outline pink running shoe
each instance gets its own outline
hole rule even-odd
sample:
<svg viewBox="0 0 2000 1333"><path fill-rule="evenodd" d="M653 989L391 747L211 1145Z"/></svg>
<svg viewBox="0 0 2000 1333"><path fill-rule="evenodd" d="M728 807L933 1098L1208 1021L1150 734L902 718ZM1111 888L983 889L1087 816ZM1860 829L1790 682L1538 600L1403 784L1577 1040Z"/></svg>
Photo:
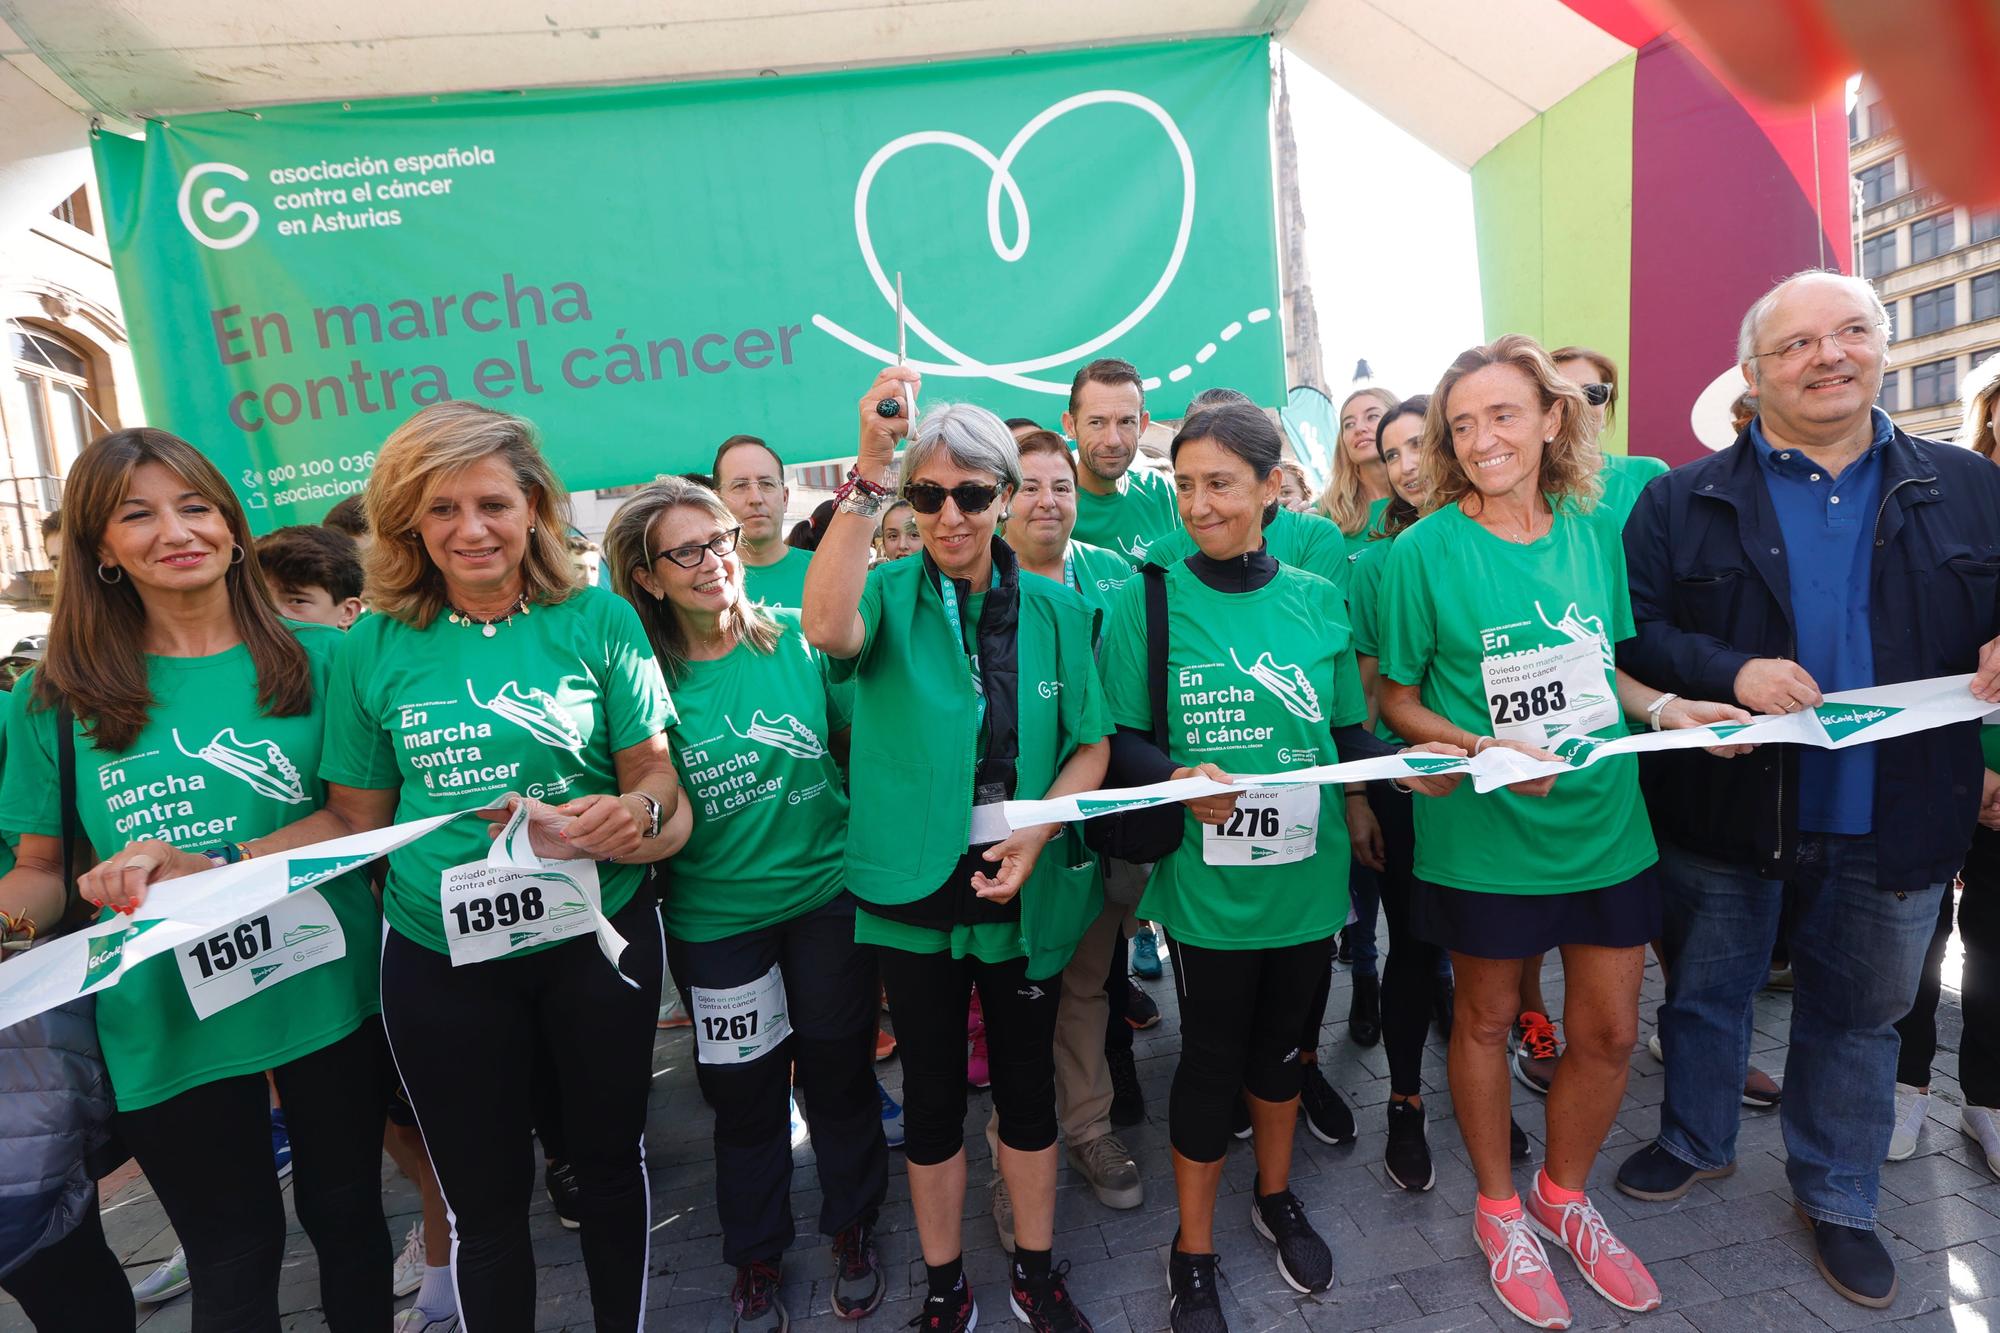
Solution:
<svg viewBox="0 0 2000 1333"><path fill-rule="evenodd" d="M1495 1216L1481 1202L1473 1212L1475 1238L1489 1262L1489 1276L1493 1290L1509 1311L1532 1326L1545 1329L1568 1329L1572 1322L1571 1312L1558 1286L1546 1254L1526 1214L1517 1207L1511 1214Z"/></svg>
<svg viewBox="0 0 2000 1333"><path fill-rule="evenodd" d="M1538 1170L1533 1187L1525 1199L1525 1213L1537 1231L1559 1243L1567 1251L1584 1279L1605 1299L1624 1310L1647 1313L1663 1303L1658 1285L1637 1257L1619 1241L1588 1197L1561 1204L1551 1202L1543 1196L1544 1175Z"/></svg>

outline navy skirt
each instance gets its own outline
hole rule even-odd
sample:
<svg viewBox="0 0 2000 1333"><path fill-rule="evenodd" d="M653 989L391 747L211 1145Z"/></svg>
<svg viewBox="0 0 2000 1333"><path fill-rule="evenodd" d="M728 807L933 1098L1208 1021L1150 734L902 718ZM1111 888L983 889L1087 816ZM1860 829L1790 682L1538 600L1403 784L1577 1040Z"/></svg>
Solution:
<svg viewBox="0 0 2000 1333"><path fill-rule="evenodd" d="M1419 938L1453 952L1495 960L1523 959L1571 945L1626 948L1643 946L1660 937L1662 925L1661 893L1655 869L1650 867L1628 881L1597 889L1555 894L1512 894L1464 890L1412 881L1410 910L1413 933Z"/></svg>

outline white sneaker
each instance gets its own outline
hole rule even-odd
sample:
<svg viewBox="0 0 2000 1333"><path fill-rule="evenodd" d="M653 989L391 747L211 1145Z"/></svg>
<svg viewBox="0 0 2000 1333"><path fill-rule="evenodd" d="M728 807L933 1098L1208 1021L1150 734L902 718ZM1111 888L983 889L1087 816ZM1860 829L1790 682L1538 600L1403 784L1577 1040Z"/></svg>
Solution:
<svg viewBox="0 0 2000 1333"><path fill-rule="evenodd" d="M1649 1052L1653 1059L1662 1064L1666 1063L1660 1035L1656 1032L1649 1036L1646 1044Z"/></svg>
<svg viewBox="0 0 2000 1333"><path fill-rule="evenodd" d="M411 1226L402 1250L395 1262L392 1273L392 1292L395 1297L401 1297L417 1291L423 1283L427 1260L421 1220Z"/></svg>
<svg viewBox="0 0 2000 1333"><path fill-rule="evenodd" d="M458 1333L462 1326L459 1314L455 1313L442 1316L432 1316L415 1306L396 1313L391 1327L393 1333Z"/></svg>
<svg viewBox="0 0 2000 1333"><path fill-rule="evenodd" d="M1895 1092L1896 1107L1894 1125L1886 1159L1891 1162L1907 1160L1916 1154L1920 1132L1928 1110L1930 1094L1898 1082Z"/></svg>
<svg viewBox="0 0 2000 1333"><path fill-rule="evenodd" d="M1965 1105L1961 1113L1961 1130L1978 1143L1986 1158L1989 1170L2000 1177L2000 1112L1993 1108Z"/></svg>
<svg viewBox="0 0 2000 1333"><path fill-rule="evenodd" d="M184 1248L177 1247L168 1261L162 1264L133 1288L134 1301L144 1304L165 1302L188 1290L191 1286Z"/></svg>

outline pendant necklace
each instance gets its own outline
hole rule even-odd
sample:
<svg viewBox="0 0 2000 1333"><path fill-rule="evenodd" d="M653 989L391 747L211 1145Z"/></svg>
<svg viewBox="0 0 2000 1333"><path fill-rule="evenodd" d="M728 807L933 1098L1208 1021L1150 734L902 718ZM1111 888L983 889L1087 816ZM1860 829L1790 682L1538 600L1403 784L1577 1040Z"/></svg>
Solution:
<svg viewBox="0 0 2000 1333"><path fill-rule="evenodd" d="M528 612L528 600L524 593L516 603L502 615L487 620L462 611L448 603L448 621L453 624L481 626L481 634L488 639L495 637L498 625L508 625L516 615L526 616Z"/></svg>

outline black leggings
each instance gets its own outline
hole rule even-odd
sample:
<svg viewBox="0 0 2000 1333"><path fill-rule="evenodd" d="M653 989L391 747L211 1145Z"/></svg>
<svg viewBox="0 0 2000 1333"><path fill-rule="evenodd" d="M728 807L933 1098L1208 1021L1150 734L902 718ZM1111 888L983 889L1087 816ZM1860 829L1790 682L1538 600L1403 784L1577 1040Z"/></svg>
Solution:
<svg viewBox="0 0 2000 1333"><path fill-rule="evenodd" d="M1977 829L1961 877L1956 914L1962 952L1961 1000L1963 1019L1958 1065L1959 1088L1967 1106L2000 1107L2000 832L1981 827ZM1902 1043L1896 1080L1913 1087L1929 1086L1936 1047L1936 1013L1941 991L1941 968L1953 922L1953 895L1948 889L1941 904L1938 926L1927 954L1914 1006L1896 1028Z"/></svg>
<svg viewBox="0 0 2000 1333"><path fill-rule="evenodd" d="M1415 842L1411 794L1395 790L1386 780L1368 783L1368 799L1383 834L1384 869L1376 873L1382 915L1387 921L1390 942L1388 958L1382 970L1383 1037L1390 1070L1390 1089L1393 1094L1415 1097L1421 1093L1421 1064L1432 1016L1431 986L1442 968L1443 949L1416 936L1410 920Z"/></svg>
<svg viewBox="0 0 2000 1333"><path fill-rule="evenodd" d="M1333 936L1285 947L1221 950L1186 944L1167 934L1180 1012L1182 1051L1170 1091L1169 1124L1171 1144L1181 1156L1197 1164L1218 1161L1224 1156L1239 1091L1266 1102L1285 1102L1297 1097L1301 1087L1297 1018L1332 965Z"/></svg>
<svg viewBox="0 0 2000 1333"><path fill-rule="evenodd" d="M1897 1070L1897 1083L1913 1087L1929 1087L1937 1045L1936 1016L1942 989L1942 964L1953 928L1954 910L1953 886L1948 885L1941 898L1938 922L1926 954L1913 1007L1896 1025L1900 1046Z"/></svg>
<svg viewBox="0 0 2000 1333"><path fill-rule="evenodd" d="M33 1327L45 1333L87 1329L95 1333L118 1333L135 1328L136 1310L125 1273L106 1241L97 1202L93 1196L86 1214L64 1239L37 1251L0 1280L0 1286L18 1302Z"/></svg>
<svg viewBox="0 0 2000 1333"><path fill-rule="evenodd" d="M268 1089L262 1073L223 1078L188 1090L153 1106L118 1113L118 1129L157 1195L185 1251L193 1287L192 1328L198 1333L274 1333L279 1327L278 1289L287 1224L272 1156ZM321 1302L330 1330L379 1333L391 1318L391 1246L381 1202L381 1141L386 1102L380 1021L370 1015L354 1033L273 1070L293 1150L293 1204L318 1257Z"/></svg>
<svg viewBox="0 0 2000 1333"><path fill-rule="evenodd" d="M563 1119L571 1129L566 1149L578 1180L581 1245L597 1330L636 1330L645 1307L650 1220L643 1141L664 950L653 896L640 893L611 919L628 944L620 964L629 985L602 955L593 936L575 938L524 956L453 967L448 956L386 930L380 982L389 1041L426 1142L452 1224L454 1279L466 1333L532 1330L535 1318L535 1268L528 1218L536 1168L530 1146L535 1032L547 1039Z"/></svg>
<svg viewBox="0 0 2000 1333"><path fill-rule="evenodd" d="M988 1046L993 1102L1000 1142L1017 1151L1032 1152L1051 1147L1057 1139L1053 1046L1060 980L1028 981L1025 958L991 965L972 957L954 958L947 952L922 954L881 946L875 952L894 1021L904 1075L905 1155L915 1165L940 1165L963 1151L967 1102L967 1026L971 987L978 985Z"/></svg>
<svg viewBox="0 0 2000 1333"><path fill-rule="evenodd" d="M711 941L667 941L673 976L695 992L729 990L762 980L774 965L780 969L791 1036L753 1059L729 1063L734 1052L726 1034L710 1041L695 1011L698 1083L715 1113L716 1199L726 1264L737 1268L754 1261L777 1262L795 1238L790 1192L793 1158L789 1129L789 1092L796 1086L812 1140L820 1192L820 1228L831 1237L858 1221L873 1221L887 1190L887 1152L872 1067L878 1021L875 951L854 941L855 901L844 892L825 905L787 921Z"/></svg>

